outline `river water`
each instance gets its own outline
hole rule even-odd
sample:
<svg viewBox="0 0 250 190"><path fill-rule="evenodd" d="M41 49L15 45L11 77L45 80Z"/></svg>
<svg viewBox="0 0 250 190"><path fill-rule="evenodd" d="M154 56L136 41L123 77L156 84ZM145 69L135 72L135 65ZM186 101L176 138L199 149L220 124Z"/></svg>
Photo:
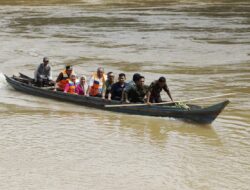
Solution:
<svg viewBox="0 0 250 190"><path fill-rule="evenodd" d="M0 75L0 189L18 190L22 189L67 190L72 189L113 190L121 189L128 190L176 189L187 190L226 190L230 189L247 190L250 186L250 29L250 2L246 0L236 1L225 0L207 1L148 0L128 1L124 0L116 1L112 0L70 1L57 0L38 1L0 0L0 60L1 64ZM33 72L44 56L50 57L54 77L69 63L73 64L78 74L88 75L99 66L105 67L105 71L126 72L128 81L136 71L145 75L147 84L161 76L166 76L169 87L175 100L211 96L227 93L238 93L227 98L232 102L211 125L205 126L187 123L169 118L156 118L113 113L97 110L23 94L12 89L5 81L4 74L11 75L20 72L32 76ZM195 103L204 105L216 103L226 98L218 98Z"/></svg>

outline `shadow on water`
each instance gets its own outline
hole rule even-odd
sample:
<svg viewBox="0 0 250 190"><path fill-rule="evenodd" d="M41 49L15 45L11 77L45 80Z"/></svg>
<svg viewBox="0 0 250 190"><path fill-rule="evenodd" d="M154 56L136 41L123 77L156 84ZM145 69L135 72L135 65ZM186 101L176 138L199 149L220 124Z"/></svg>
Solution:
<svg viewBox="0 0 250 190"><path fill-rule="evenodd" d="M34 118L38 117L43 118L61 118L60 120L64 122L66 118L71 118L74 120L79 121L79 124L74 124L79 126L87 120L95 126L100 126L100 130L110 129L116 131L120 134L124 135L128 135L137 140L135 141L149 142L157 146L164 147L168 140L169 136L176 134L179 136L186 137L198 138L204 143L214 146L222 146L220 139L214 130L211 125L203 125L188 123L179 120L168 118L156 118L152 117L138 116L116 113L106 111L102 111L75 105L72 108L72 105L68 103L55 102L55 106L50 104L54 101L48 102L49 107L43 104L42 100L38 107L22 106L11 104L1 103L0 106L1 118L11 117L24 118L30 117ZM61 107L67 108L67 111L63 111ZM58 125L60 125L60 121L57 119Z"/></svg>
<svg viewBox="0 0 250 190"><path fill-rule="evenodd" d="M130 118L128 123L128 116L124 116L124 118L120 118L120 122L121 122L120 126L121 130L131 130L139 137L143 137L147 136L153 144L160 145L164 145L168 140L169 136L172 136L173 134L177 134L181 136L198 138L203 140L212 145L220 146L221 144L220 140L213 128L209 125L202 125L190 123L187 123L183 121L170 118L152 118L136 117ZM133 125L129 124L133 122Z"/></svg>
<svg viewBox="0 0 250 190"><path fill-rule="evenodd" d="M134 18L128 18L108 17L102 17L93 16L89 17L63 17L55 18L57 17L49 18L40 17L32 18L19 18L14 21L18 24L17 25L25 26L29 25L36 26L57 25L78 24L86 25L87 24L92 24L93 27L111 27L109 26L116 27L121 26L123 27L136 26L138 25L138 21Z"/></svg>

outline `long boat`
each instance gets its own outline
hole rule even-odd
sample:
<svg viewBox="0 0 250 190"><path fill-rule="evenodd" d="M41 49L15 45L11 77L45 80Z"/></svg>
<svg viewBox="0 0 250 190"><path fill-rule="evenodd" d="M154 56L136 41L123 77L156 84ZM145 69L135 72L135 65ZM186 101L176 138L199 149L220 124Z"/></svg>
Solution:
<svg viewBox="0 0 250 190"><path fill-rule="evenodd" d="M203 124L209 124L213 122L226 106L230 102L227 100L204 108L200 106L191 104L187 104L188 108L184 107L177 106L173 103L174 104L149 105L145 104L136 106L107 107L107 105L117 105L121 103L118 101L112 101L104 100L98 97L84 96L66 93L59 91L55 91L50 87L38 87L34 85L31 78L25 75L21 74L18 76L13 76L9 77L5 75L6 81L15 89L24 93L42 97L54 99L66 102L69 102L84 106L105 110L110 111L124 113L128 114L149 116L160 117L170 117L180 119L186 121L198 123Z"/></svg>

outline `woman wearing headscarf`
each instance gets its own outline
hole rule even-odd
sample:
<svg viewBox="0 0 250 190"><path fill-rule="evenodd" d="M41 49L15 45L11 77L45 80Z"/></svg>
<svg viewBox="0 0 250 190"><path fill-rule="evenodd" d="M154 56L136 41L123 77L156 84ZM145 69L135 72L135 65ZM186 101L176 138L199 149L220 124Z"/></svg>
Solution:
<svg viewBox="0 0 250 190"><path fill-rule="evenodd" d="M83 74L80 78L80 81L76 88L76 93L79 95L86 95L87 85L86 78Z"/></svg>

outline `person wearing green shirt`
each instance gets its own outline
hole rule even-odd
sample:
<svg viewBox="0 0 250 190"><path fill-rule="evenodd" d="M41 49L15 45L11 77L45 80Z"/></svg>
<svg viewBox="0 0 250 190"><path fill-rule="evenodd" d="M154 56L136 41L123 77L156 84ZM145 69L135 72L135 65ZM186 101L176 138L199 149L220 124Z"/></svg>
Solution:
<svg viewBox="0 0 250 190"><path fill-rule="evenodd" d="M108 74L107 72L107 79L104 84L103 86L102 93L102 99L105 99L106 98L110 100L111 98L110 91L111 93L111 87L114 83L115 82L114 79L115 77L113 72L109 72Z"/></svg>
<svg viewBox="0 0 250 190"><path fill-rule="evenodd" d="M144 76L140 76L138 80L137 82L136 80L135 86L133 88L129 88L129 90L124 93L127 93L127 97L129 97L125 99L126 103L130 103L131 102L135 103L139 102L143 103L146 102L147 98L148 90L148 86L144 84L145 82L145 78Z"/></svg>

